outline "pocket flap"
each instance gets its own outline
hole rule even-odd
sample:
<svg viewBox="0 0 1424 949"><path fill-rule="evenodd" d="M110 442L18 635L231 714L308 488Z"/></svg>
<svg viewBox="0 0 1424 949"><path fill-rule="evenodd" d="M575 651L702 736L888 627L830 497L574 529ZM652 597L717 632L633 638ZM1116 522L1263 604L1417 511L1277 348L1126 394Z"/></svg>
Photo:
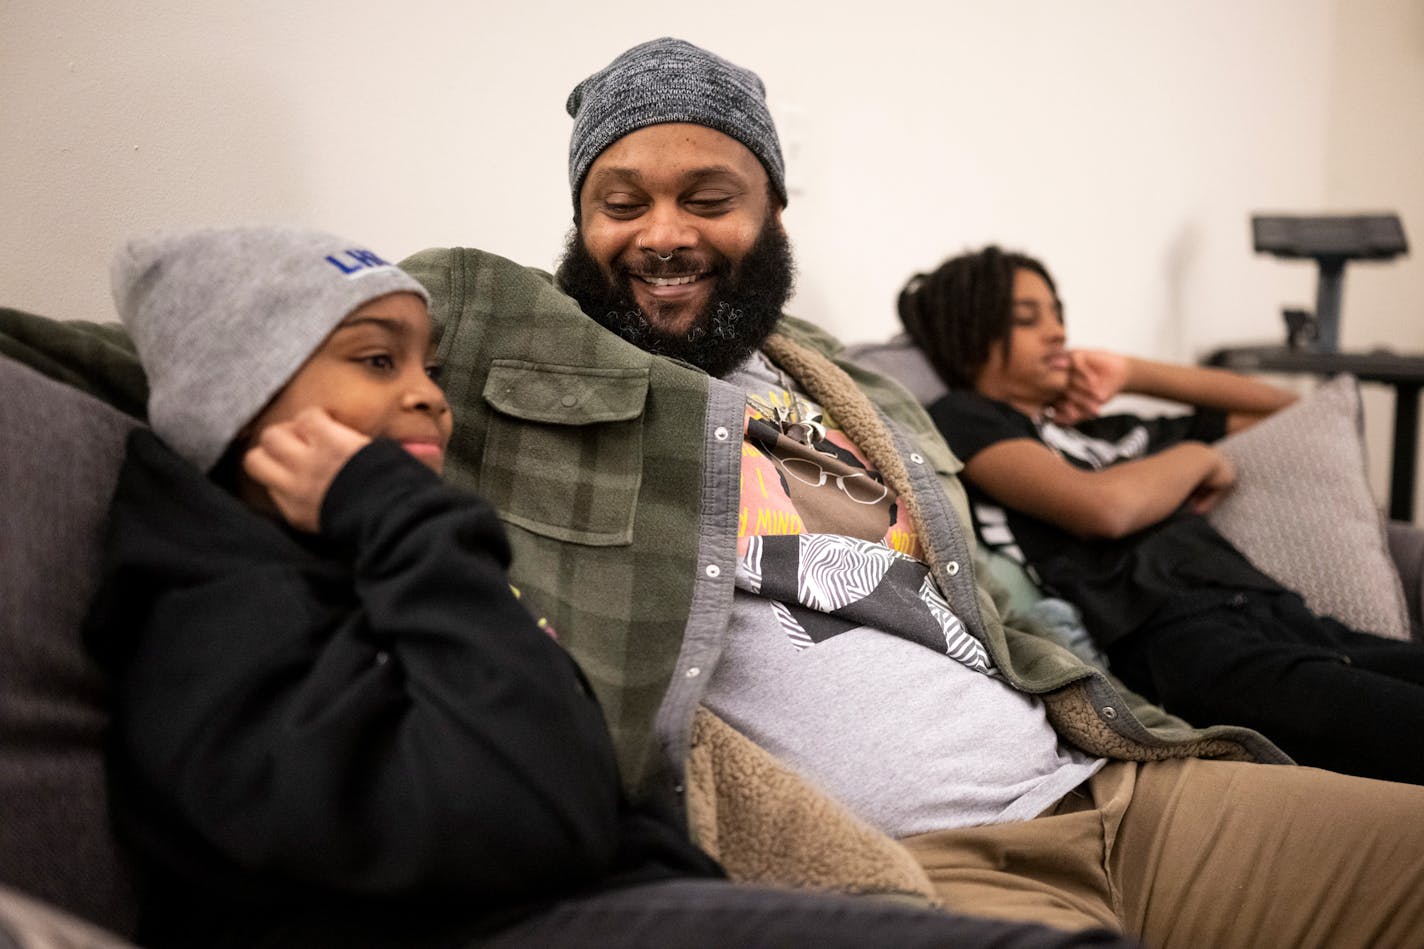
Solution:
<svg viewBox="0 0 1424 949"><path fill-rule="evenodd" d="M503 414L528 421L564 425L584 425L633 419L641 415L647 395L649 372L648 367L598 368L555 365L514 360L495 360L491 366L483 393L484 398L489 405Z"/></svg>

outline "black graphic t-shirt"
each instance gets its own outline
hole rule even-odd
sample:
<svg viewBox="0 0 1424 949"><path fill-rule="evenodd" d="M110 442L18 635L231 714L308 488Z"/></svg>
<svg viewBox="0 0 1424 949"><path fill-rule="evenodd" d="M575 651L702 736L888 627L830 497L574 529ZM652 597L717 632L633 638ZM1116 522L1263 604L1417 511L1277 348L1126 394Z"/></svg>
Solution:
<svg viewBox="0 0 1424 949"><path fill-rule="evenodd" d="M1257 570L1202 517L1184 509L1147 528L1117 540L1085 540L1050 523L998 504L965 478L976 529L982 543L1024 564L1046 591L1075 603L1082 610L1086 627L1100 646L1107 646L1150 621L1162 621L1219 605L1241 590L1280 591L1280 586ZM1192 415L1146 419L1131 415L1106 416L1066 428L1047 421L1038 425L1009 405L971 392L953 391L929 407L930 414L956 455L967 463L980 451L1000 441L1028 438L1045 444L1077 467L1095 470L1154 453L1182 441L1214 442L1226 433L1225 414L1205 409Z"/></svg>

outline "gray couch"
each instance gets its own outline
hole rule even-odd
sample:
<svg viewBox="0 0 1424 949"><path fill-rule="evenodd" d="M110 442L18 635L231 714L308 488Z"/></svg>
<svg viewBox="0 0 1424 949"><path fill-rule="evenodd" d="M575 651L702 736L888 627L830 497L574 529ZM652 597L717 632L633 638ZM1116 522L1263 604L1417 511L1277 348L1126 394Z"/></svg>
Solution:
<svg viewBox="0 0 1424 949"><path fill-rule="evenodd" d="M0 947L116 946L134 930L139 886L134 863L109 830L101 744L107 716L104 681L84 652L77 633L95 584L99 540L126 433L139 422L105 403L135 404L135 379L94 397L0 354L0 662ZM1407 578L1406 591L1414 617L1419 617L1421 563L1424 559L1424 533L1401 527L1395 550ZM104 360L103 343L86 333L82 359ZM94 380L67 377L62 363L45 364L46 372L82 386ZM9 332L0 342L13 346L16 338Z"/></svg>

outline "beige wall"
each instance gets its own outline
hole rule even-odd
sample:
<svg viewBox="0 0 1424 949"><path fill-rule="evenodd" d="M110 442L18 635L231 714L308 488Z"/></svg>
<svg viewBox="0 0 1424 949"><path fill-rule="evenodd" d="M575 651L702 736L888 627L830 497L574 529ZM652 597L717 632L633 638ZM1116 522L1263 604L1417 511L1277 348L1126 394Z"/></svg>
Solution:
<svg viewBox="0 0 1424 949"><path fill-rule="evenodd" d="M1278 339L1280 304L1314 299L1310 268L1252 255L1247 221L1251 210L1399 207L1415 239L1424 234L1419 0L1201 0L1189 3L915 0L871 8L752 0L703 5L412 0L399 4L206 0L3 0L0 24L0 302L64 318L109 318L105 269L112 247L127 234L162 226L267 221L303 223L349 234L397 257L431 244L474 244L538 266L552 266L570 217L564 167L569 121L561 106L572 84L636 41L667 33L694 40L762 73L783 133L793 197L786 218L802 270L795 310L854 342L894 332L893 297L908 275L964 248L996 240L1042 256L1059 277L1076 341L1184 360L1223 343ZM1423 270L1419 257L1348 276L1344 339L1352 348L1395 342L1424 349Z"/></svg>
<svg viewBox="0 0 1424 949"><path fill-rule="evenodd" d="M1338 3L1332 15L1332 80L1329 100L1325 206L1347 210L1395 209L1402 215L1412 254L1387 265L1358 264L1347 267L1342 318L1342 347L1351 350L1389 347L1401 352L1424 353L1424 3L1419 0L1351 0ZM1366 386L1367 427L1372 479L1381 498L1387 491L1394 398L1389 388ZM1415 520L1424 523L1424 484L1416 484ZM1418 480L1424 480L1424 454L1422 450Z"/></svg>

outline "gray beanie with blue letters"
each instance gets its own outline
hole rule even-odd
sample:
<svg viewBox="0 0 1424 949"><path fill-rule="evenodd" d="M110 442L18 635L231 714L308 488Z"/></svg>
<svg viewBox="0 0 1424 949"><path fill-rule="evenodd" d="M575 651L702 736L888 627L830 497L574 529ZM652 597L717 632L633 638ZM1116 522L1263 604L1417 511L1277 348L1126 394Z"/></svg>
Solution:
<svg viewBox="0 0 1424 949"><path fill-rule="evenodd" d="M411 292L430 302L426 290L406 273L360 245L329 234L273 227L245 227L164 234L130 240L116 253L111 266L111 290L121 318L135 344L149 383L148 421L154 432L181 456L205 472L211 470L240 431L281 390L345 317L371 300L396 292Z"/></svg>

